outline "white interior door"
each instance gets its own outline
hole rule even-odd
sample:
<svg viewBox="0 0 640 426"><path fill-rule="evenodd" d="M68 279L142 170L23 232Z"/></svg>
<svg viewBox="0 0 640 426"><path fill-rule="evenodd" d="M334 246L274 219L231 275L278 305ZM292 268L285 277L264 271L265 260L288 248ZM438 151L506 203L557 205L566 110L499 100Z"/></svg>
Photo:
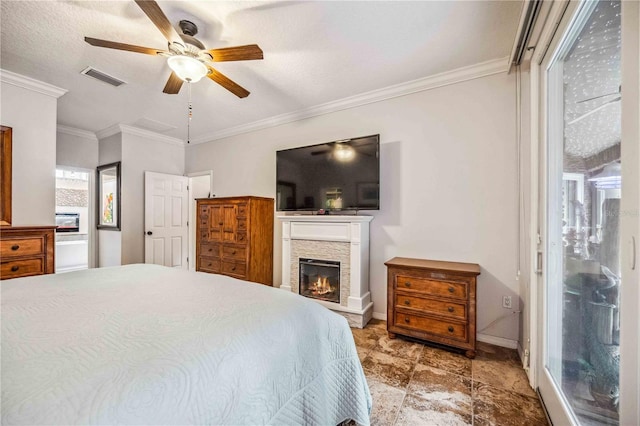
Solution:
<svg viewBox="0 0 640 426"><path fill-rule="evenodd" d="M150 263L167 266L188 269L188 178L184 176L172 175L146 171L145 176L145 263Z"/></svg>
<svg viewBox="0 0 640 426"><path fill-rule="evenodd" d="M639 109L639 8L637 2L602 1L603 2L574 2L548 22L553 37L539 58L540 98L539 204L538 225L543 266L538 283L537 304L536 384L554 424L640 424L638 398L639 394L638 337L640 302L636 248L640 220L638 127Z"/></svg>

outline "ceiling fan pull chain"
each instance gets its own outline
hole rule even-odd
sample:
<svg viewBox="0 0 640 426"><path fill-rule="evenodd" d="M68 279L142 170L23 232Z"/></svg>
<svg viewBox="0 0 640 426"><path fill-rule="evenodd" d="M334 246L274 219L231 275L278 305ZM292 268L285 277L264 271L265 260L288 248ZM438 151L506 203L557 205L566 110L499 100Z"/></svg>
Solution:
<svg viewBox="0 0 640 426"><path fill-rule="evenodd" d="M188 81L188 127L187 142L189 145L190 141L190 125L192 118L192 110L191 89L191 83L192 82Z"/></svg>

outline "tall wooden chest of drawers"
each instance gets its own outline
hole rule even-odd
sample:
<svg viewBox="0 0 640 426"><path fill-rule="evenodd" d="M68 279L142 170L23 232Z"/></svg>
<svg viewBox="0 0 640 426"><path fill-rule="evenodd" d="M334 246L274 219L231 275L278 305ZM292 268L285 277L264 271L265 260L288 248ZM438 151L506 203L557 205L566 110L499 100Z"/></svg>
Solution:
<svg viewBox="0 0 640 426"><path fill-rule="evenodd" d="M267 285L273 285L273 241L274 219L274 199L245 196L237 197L197 199L197 213L196 270L206 272L222 274Z"/></svg>
<svg viewBox="0 0 640 426"><path fill-rule="evenodd" d="M34 226L32 227L0 227L0 279L6 279L46 274L51 274L55 272L55 262L54 258L55 248L55 226Z"/></svg>
<svg viewBox="0 0 640 426"><path fill-rule="evenodd" d="M481 268L476 264L436 261L396 257L385 263L388 269L387 329L390 338L394 338L399 334L454 347L465 350L466 357L475 358L476 331L476 281Z"/></svg>

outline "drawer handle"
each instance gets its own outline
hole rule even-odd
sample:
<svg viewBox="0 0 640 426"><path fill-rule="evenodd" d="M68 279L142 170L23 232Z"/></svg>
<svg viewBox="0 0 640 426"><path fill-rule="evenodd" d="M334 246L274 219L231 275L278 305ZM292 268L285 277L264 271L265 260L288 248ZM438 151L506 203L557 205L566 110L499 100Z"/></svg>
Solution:
<svg viewBox="0 0 640 426"><path fill-rule="evenodd" d="M409 317L405 317L404 319L405 323L408 323L406 324L410 323L410 319Z"/></svg>
<svg viewBox="0 0 640 426"><path fill-rule="evenodd" d="M233 271L237 270L236 269L236 266L234 266L230 269Z"/></svg>
<svg viewBox="0 0 640 426"><path fill-rule="evenodd" d="M211 267L212 265L211 261L209 264L208 262L208 266Z"/></svg>
<svg viewBox="0 0 640 426"><path fill-rule="evenodd" d="M448 329L448 331L452 333L453 331L454 333L454 328L453 326L449 326Z"/></svg>
<svg viewBox="0 0 640 426"><path fill-rule="evenodd" d="M208 251L211 252L212 250L212 248L209 248Z"/></svg>
<svg viewBox="0 0 640 426"><path fill-rule="evenodd" d="M455 288L453 287L449 287L448 290L451 294L452 293L455 291Z"/></svg>
<svg viewBox="0 0 640 426"><path fill-rule="evenodd" d="M18 271L19 270L19 266L12 266L11 271L14 272Z"/></svg>
<svg viewBox="0 0 640 426"><path fill-rule="evenodd" d="M239 240L242 240L240 241L244 240L244 236L239 236Z"/></svg>
<svg viewBox="0 0 640 426"><path fill-rule="evenodd" d="M405 286L407 287L411 287L411 283L407 281L406 283L405 281Z"/></svg>
<svg viewBox="0 0 640 426"><path fill-rule="evenodd" d="M410 300L406 300L404 301L405 305L410 306Z"/></svg>
<svg viewBox="0 0 640 426"><path fill-rule="evenodd" d="M21 247L18 245L13 245L11 248L11 250L16 251Z"/></svg>
<svg viewBox="0 0 640 426"><path fill-rule="evenodd" d="M219 225L222 226L223 224L223 222L219 222Z"/></svg>
<svg viewBox="0 0 640 426"><path fill-rule="evenodd" d="M450 306L448 308L448 312L453 312L454 310L454 308Z"/></svg>
<svg viewBox="0 0 640 426"><path fill-rule="evenodd" d="M232 253L234 256L236 254L236 250L233 250Z"/></svg>

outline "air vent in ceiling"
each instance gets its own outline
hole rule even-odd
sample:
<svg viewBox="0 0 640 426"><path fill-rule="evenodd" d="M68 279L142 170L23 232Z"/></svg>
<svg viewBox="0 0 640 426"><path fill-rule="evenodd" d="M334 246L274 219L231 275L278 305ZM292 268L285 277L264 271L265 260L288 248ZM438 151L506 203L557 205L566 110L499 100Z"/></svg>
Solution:
<svg viewBox="0 0 640 426"><path fill-rule="evenodd" d="M80 73L101 81L116 87L126 83L125 82L109 75L103 72L97 70L89 66Z"/></svg>

